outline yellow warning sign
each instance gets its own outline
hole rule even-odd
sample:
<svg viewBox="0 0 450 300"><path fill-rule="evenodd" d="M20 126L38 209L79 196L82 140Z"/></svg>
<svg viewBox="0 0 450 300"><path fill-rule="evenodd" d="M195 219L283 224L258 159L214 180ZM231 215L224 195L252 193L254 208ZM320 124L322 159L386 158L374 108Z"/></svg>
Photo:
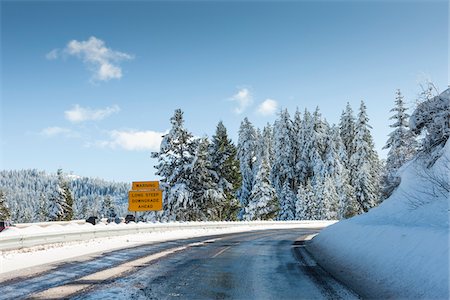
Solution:
<svg viewBox="0 0 450 300"><path fill-rule="evenodd" d="M135 182L132 182L132 190L138 190L136 191L143 190L147 190L158 189L159 187L159 181L139 181Z"/></svg>
<svg viewBox="0 0 450 300"><path fill-rule="evenodd" d="M128 210L131 211L157 211L163 209L162 200L162 190L153 190L151 191L129 191L128 197L129 201L129 205Z"/></svg>

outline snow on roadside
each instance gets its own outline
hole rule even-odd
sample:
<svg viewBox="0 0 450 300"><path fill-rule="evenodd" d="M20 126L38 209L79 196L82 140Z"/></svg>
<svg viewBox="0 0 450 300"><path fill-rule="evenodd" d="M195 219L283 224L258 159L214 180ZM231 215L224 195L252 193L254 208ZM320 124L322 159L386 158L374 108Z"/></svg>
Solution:
<svg viewBox="0 0 450 300"><path fill-rule="evenodd" d="M401 183L391 197L383 202L379 207L373 209L366 214L342 221L323 230L312 241L308 249L320 264L362 296L370 298L449 299L449 200L448 192L438 189L430 177L445 179L449 177L450 145L448 141L443 151L444 155L429 170L421 160L417 159L406 165L401 171Z"/></svg>
<svg viewBox="0 0 450 300"><path fill-rule="evenodd" d="M80 256L131 247L143 244L205 236L249 231L275 229L306 228L322 228L334 223L336 221L304 221L302 222L269 222L256 225L251 222L245 222L248 224L236 227L212 228L205 227L201 228L195 228L175 229L168 231L156 231L93 239L82 241L53 244L38 246L17 250L4 251L0 253L0 274L31 267L56 262L73 258ZM1 233L1 236L15 236L27 234L41 234L51 232L67 232L84 230L89 231L101 227L112 230L122 227L130 226L167 227L167 226L180 227L181 223L164 223L148 224L144 223L132 224L120 224L98 225L94 226L88 223L83 225L72 224L68 226L54 225L45 227L31 226L22 229L14 228L9 229ZM192 222L184 224L210 224L223 225L228 222Z"/></svg>

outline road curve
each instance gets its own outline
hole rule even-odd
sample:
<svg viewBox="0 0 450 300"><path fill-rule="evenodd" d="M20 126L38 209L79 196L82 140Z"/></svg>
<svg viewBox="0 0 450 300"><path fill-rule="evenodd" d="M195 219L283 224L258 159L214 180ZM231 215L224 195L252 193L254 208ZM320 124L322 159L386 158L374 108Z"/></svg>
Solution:
<svg viewBox="0 0 450 300"><path fill-rule="evenodd" d="M313 261L303 247L303 238L318 230L304 229L277 229L215 236L191 239L140 246L126 250L114 251L93 257L86 257L73 261L60 264L25 277L20 277L0 282L0 299L98 299L102 298L115 299L349 299L358 297L334 280Z"/></svg>

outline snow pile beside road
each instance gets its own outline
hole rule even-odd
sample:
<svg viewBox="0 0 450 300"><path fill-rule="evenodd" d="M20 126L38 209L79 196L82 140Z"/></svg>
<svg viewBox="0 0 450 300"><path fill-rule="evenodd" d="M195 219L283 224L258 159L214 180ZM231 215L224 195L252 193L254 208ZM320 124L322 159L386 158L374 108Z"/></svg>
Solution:
<svg viewBox="0 0 450 300"><path fill-rule="evenodd" d="M450 165L450 145L447 140L441 156L431 168L426 168L426 163L419 157L401 169L401 183L391 197L383 202L379 207L371 210L366 214L342 221L325 229L313 239L308 249L320 264L364 297L377 298L404 298L449 299L449 193L440 184L448 185Z"/></svg>

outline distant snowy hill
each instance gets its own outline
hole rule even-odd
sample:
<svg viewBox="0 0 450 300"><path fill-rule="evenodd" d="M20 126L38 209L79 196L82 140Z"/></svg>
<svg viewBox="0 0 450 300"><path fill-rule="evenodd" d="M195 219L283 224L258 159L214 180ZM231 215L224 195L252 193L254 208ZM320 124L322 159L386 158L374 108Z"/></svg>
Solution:
<svg viewBox="0 0 450 300"><path fill-rule="evenodd" d="M422 152L400 169L401 182L393 194L378 207L372 209L368 213L345 220L327 228L314 238L309 248L320 264L340 278L364 297L374 298L435 299L449 299L449 215L450 199L449 195L450 175L449 110L450 93L448 89L439 96L419 105L412 117L414 122L412 127L428 130Z"/></svg>
<svg viewBox="0 0 450 300"><path fill-rule="evenodd" d="M10 207L13 222L30 222L45 221L46 219L42 212L47 206L49 197L55 192L57 184L57 178L56 174L46 172L33 169L27 170L7 170L0 171L0 189L5 193L7 203ZM65 176L69 182L71 191L74 198L74 210L76 219L83 219L93 215L100 216L103 214L102 205L106 197L110 197L115 206L117 215L123 215L127 212L128 194L131 184L123 183L109 182L101 179L84 177L69 174Z"/></svg>

